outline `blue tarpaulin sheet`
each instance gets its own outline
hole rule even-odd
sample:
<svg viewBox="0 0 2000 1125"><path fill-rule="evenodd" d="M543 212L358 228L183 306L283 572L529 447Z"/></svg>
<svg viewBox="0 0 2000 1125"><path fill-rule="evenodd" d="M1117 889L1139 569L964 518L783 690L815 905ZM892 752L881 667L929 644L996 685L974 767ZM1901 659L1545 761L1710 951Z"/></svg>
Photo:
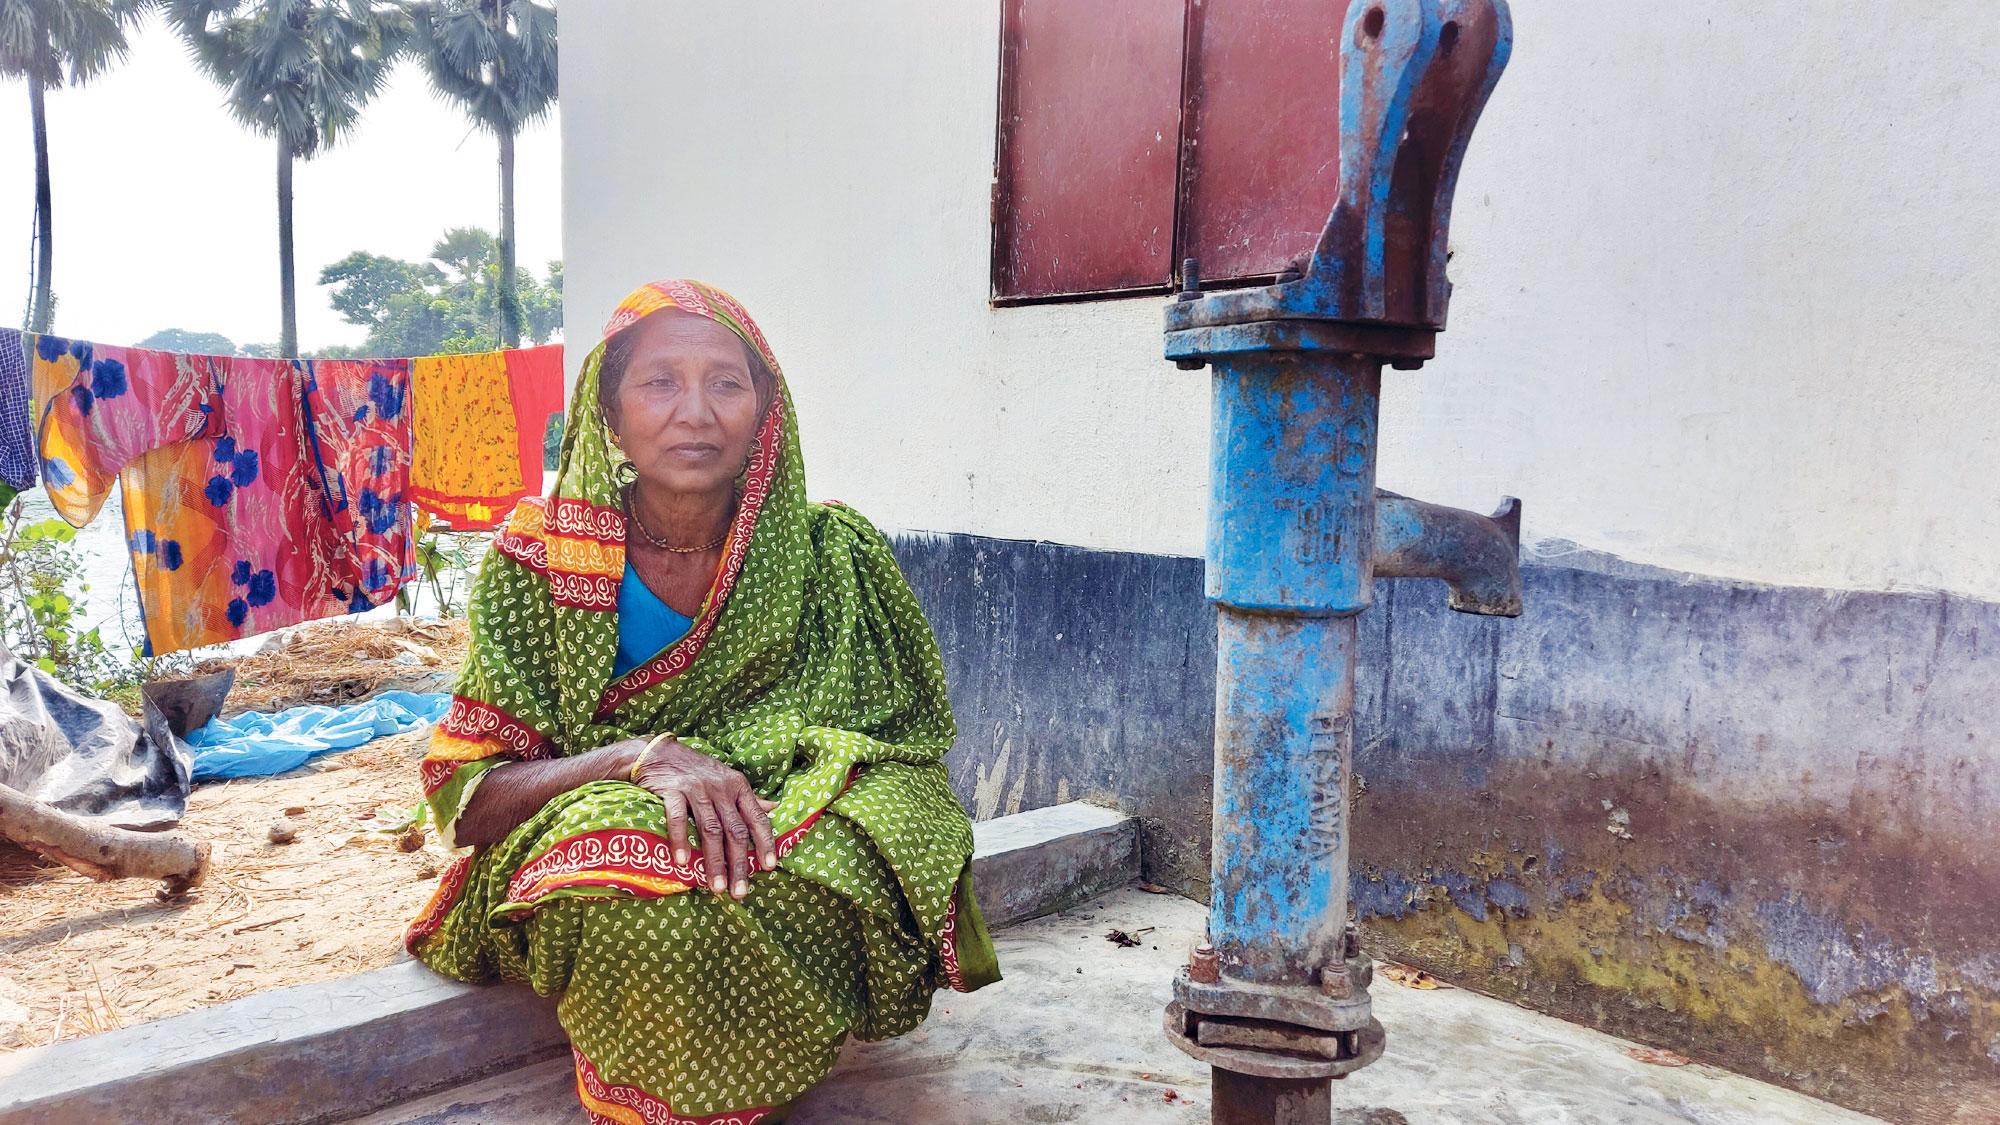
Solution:
<svg viewBox="0 0 2000 1125"><path fill-rule="evenodd" d="M382 736L404 732L441 718L449 705L449 694L388 691L359 703L341 706L301 706L274 713L249 712L212 720L185 739L193 758L193 782L271 776L292 770L323 754L348 749Z"/></svg>

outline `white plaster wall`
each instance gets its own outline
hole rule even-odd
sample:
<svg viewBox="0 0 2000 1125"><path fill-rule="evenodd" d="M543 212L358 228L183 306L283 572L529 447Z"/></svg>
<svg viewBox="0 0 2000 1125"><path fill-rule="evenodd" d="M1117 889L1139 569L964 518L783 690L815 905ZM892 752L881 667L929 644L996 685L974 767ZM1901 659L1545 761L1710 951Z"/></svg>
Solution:
<svg viewBox="0 0 2000 1125"><path fill-rule="evenodd" d="M1424 371L1388 375L1381 476L1385 487L1485 510L1504 492L1524 497L1530 538L1568 539L1641 562L1756 580L1865 588L1927 586L1998 598L2000 594L2000 81L2000 7L1980 1L1866 7L1833 0L1604 5L1600 0L1518 0L1515 57L1476 135L1457 199L1452 326ZM586 343L624 291L654 276L699 276L737 292L771 335L800 407L813 493L849 501L884 524L1155 552L1202 553L1208 378L1161 361L1158 299L992 310L986 301L999 0L872 0L867 5L571 0L562 9L567 339Z"/></svg>

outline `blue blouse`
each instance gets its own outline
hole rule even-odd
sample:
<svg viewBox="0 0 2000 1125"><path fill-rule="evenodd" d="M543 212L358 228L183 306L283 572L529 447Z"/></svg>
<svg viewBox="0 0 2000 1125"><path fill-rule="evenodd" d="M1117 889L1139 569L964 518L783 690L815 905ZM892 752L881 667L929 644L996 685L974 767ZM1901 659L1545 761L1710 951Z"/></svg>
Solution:
<svg viewBox="0 0 2000 1125"><path fill-rule="evenodd" d="M613 672L615 677L621 677L650 660L685 635L692 626L692 619L671 608L648 588L628 560L619 588L618 607L618 648Z"/></svg>

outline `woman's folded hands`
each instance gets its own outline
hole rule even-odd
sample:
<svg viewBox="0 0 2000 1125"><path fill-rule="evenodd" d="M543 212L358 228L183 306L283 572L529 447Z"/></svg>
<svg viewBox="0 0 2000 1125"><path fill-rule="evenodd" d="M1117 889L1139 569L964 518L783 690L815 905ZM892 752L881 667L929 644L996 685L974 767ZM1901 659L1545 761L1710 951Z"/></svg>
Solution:
<svg viewBox="0 0 2000 1125"><path fill-rule="evenodd" d="M727 892L739 901L747 895L753 863L767 871L777 868L776 844L768 813L777 803L759 798L744 775L723 762L669 740L643 760L633 782L659 796L665 805L670 843L677 863L686 864L691 854L689 828L691 818L703 844L710 891Z"/></svg>

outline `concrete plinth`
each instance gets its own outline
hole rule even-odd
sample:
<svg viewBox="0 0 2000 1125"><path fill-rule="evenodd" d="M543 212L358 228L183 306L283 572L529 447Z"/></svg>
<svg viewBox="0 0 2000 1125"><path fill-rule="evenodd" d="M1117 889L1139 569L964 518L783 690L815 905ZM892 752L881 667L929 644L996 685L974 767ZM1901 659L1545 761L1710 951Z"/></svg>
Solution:
<svg viewBox="0 0 2000 1125"><path fill-rule="evenodd" d="M0 1125L67 1125L77 1122L208 1125L217 1121L258 1125L341 1120L425 1091L454 1085L568 1052L552 1003L519 985L475 986L449 980L412 961L334 981L282 989L105 1034L0 1055ZM1079 803L1035 810L976 824L974 877L984 915L994 927L1048 913L1131 883L1138 875L1138 826L1124 814Z"/></svg>
<svg viewBox="0 0 2000 1125"><path fill-rule="evenodd" d="M996 937L1007 980L972 995L939 994L929 1023L897 1041L851 1045L833 1076L800 1104L791 1125L1064 1122L1208 1124L1208 1070L1168 1046L1159 1029L1172 969L1204 928L1204 908L1183 899L1125 889L1064 913L1015 927ZM1632 1043L1461 990L1417 991L1377 978L1376 1011L1389 1030L1388 1051L1379 1062L1333 1085L1334 1120L1341 1125L1490 1125L1497 1122L1564 1122L1573 1125L1857 1125L1874 1119L1709 1066L1655 1066L1626 1056ZM362 1125L538 1125L583 1122L567 1060L554 1060L412 1102L363 1119ZM1139 947L1123 947L1105 940L1113 927L1139 937Z"/></svg>

